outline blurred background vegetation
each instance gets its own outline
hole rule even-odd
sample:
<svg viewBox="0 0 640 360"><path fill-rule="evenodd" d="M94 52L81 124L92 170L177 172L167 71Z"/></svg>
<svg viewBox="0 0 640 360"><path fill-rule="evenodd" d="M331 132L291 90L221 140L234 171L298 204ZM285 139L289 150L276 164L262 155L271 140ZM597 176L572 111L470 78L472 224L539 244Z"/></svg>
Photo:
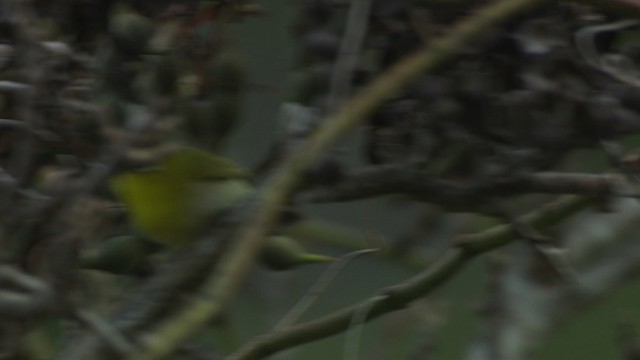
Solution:
<svg viewBox="0 0 640 360"><path fill-rule="evenodd" d="M280 351L269 358L286 359L350 358L345 349L357 348L362 359L635 359L640 357L640 338L636 333L640 300L637 189L640 94L637 64L640 47L640 33L633 19L640 11L636 1L517 1L524 7L495 26L483 26L472 42L464 42L434 70L417 74L411 83L383 102L303 175L292 202L296 210L341 225L353 237L324 243L304 242L314 252L338 257L355 250L378 247L382 251L352 260L324 290L298 322L303 323L369 300L427 270L450 249L460 249L465 236L501 227L518 240L498 248L488 247L434 291L426 291L400 310L331 333L336 335ZM134 233L107 185L106 177L156 157L165 144L184 143L225 155L254 170L256 183L262 184L342 106L406 58L419 51L438 51L438 39L455 36L456 24L489 14L493 1L475 0L342 1L338 0L188 1L128 1L84 0L25 1L1 0L0 5L0 179L1 249L0 288L2 356L8 359L88 359L84 347L98 349L122 335L134 345L144 331L134 327L123 331L117 309L126 308L145 285L168 274L155 270L171 254L152 259L150 269L132 274L84 268L83 259L114 237ZM315 264L280 272L255 266L223 316L178 349L179 359L223 359L275 327L331 265ZM558 224L541 227L519 219L566 194L587 197L589 204ZM199 284L174 290L182 300L198 290ZM108 359L132 354L104 352ZM166 312L184 310L177 304ZM152 320L156 326L166 313Z"/></svg>

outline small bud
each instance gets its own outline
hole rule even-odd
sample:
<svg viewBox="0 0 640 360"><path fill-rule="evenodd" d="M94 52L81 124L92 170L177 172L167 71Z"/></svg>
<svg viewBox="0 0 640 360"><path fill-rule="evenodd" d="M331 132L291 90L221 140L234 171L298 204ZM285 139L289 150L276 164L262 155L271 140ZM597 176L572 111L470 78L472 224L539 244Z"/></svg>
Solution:
<svg viewBox="0 0 640 360"><path fill-rule="evenodd" d="M281 236L272 236L267 239L266 244L262 250L260 258L262 264L273 270L287 270L302 265L307 264L331 262L333 258L317 254L307 253L301 245L289 237Z"/></svg>

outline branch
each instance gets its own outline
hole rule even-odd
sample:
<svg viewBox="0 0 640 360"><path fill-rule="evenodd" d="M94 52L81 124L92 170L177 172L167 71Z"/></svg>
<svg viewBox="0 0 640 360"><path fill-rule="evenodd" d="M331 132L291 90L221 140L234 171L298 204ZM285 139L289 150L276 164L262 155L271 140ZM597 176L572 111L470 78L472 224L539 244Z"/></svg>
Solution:
<svg viewBox="0 0 640 360"><path fill-rule="evenodd" d="M369 0L357 0L351 2L345 31L340 46L339 54L332 72L328 101L328 109L331 112L338 108L348 97L350 93L353 74L360 56L362 45L366 36L370 9L371 5Z"/></svg>
<svg viewBox="0 0 640 360"><path fill-rule="evenodd" d="M367 299L358 304L322 318L297 325L282 331L264 335L247 344L229 357L233 360L251 360L260 359L297 345L321 339L345 331L354 315L362 313L365 307L369 310L365 321L370 321L381 315L405 308L411 302L428 294L456 273L474 256L508 244L518 236L511 226L501 225L476 234L461 237L456 240L458 246L451 249L436 262L422 272L399 284L379 291L375 297L380 299L371 307L372 299ZM527 215L522 217L517 221L539 229L559 223L586 206L589 202L583 198L570 196L561 199Z"/></svg>
<svg viewBox="0 0 640 360"><path fill-rule="evenodd" d="M2 284L0 291L0 316L7 318L28 318L32 319L45 314L53 310L55 298L54 290L42 280L8 265L0 266L0 284Z"/></svg>
<svg viewBox="0 0 640 360"><path fill-rule="evenodd" d="M362 90L360 94L340 108L336 114L327 118L314 134L284 161L281 167L268 182L259 196L254 209L250 209L251 219L232 243L232 247L223 257L215 270L204 283L202 293L173 318L169 319L145 337L147 348L133 358L137 360L155 359L172 353L183 341L208 324L211 319L221 314L234 297L247 274L262 244L263 239L276 221L279 212L297 183L303 171L315 161L323 151L336 141L342 134L354 127L381 104L411 82L417 75L434 69L456 54L462 46L479 37L487 29L548 0L502 0L485 6L474 16L458 24L445 36L433 42L431 47L401 61L380 76L369 86ZM461 250L454 250L447 259L462 260Z"/></svg>
<svg viewBox="0 0 640 360"><path fill-rule="evenodd" d="M618 190L625 182L623 177L617 174L556 173L550 172L534 173L520 176L502 177L480 181L466 182L443 179L406 165L382 165L384 166L366 167L355 171L348 175L339 183L333 186L310 191L301 196L301 201L318 202L335 202L350 201L392 194L409 195L412 199L442 205L448 209L469 211L484 203L489 197L504 197L534 193L557 194L570 194L596 196L607 194L622 196L637 196L630 192L623 192Z"/></svg>
<svg viewBox="0 0 640 360"><path fill-rule="evenodd" d="M575 0L575 2L592 5L596 7L600 10L606 11L610 11L625 17L640 17L640 0Z"/></svg>
<svg viewBox="0 0 640 360"><path fill-rule="evenodd" d="M486 327L476 343L470 348L465 358L477 360L502 358L507 359L529 359L531 352L554 336L562 325L583 313L590 307L600 302L615 291L635 280L640 270L640 247L636 242L640 212L636 202L626 201L627 205L612 216L603 217L596 214L587 214L564 228L570 232L562 237L562 242L571 255L571 261L580 271L571 275L572 281L568 284L558 281L553 273L547 271L543 259L526 247L510 248L507 262L502 264L504 273L494 279L500 291L496 293L496 289L489 289L489 294L497 294L488 304L489 310L485 313Z"/></svg>

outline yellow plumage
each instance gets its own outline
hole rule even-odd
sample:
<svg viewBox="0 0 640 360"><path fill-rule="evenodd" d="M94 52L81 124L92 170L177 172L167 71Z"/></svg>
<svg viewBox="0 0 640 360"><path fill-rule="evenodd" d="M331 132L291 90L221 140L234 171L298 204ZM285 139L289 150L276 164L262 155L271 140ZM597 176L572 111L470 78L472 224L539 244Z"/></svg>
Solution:
<svg viewBox="0 0 640 360"><path fill-rule="evenodd" d="M135 228L148 239L164 245L179 246L190 243L207 230L208 223L216 213L229 208L256 191L246 179L247 173L242 167L227 159L197 149L184 147L159 160L157 166L114 176L110 182L113 191L126 207L131 221ZM274 269L283 270L303 264L331 261L329 257L306 253L302 247L292 239L286 236L286 229L279 227L277 231L285 236L271 236L265 245L261 258L264 264ZM113 267L113 254L99 253L85 260L87 265L93 268L103 269ZM313 229L314 221L298 220L293 228L298 235L303 235L306 223ZM134 240L116 238L120 244ZM111 252L117 252L116 246L109 248Z"/></svg>
<svg viewBox="0 0 640 360"><path fill-rule="evenodd" d="M191 241L203 230L206 220L211 218L216 212L227 208L253 192L252 186L244 179L247 171L231 161L194 148L183 148L161 160L157 166L146 170L127 173L113 177L110 184L119 199L127 206L130 217L135 227L151 240L167 245L182 245Z"/></svg>

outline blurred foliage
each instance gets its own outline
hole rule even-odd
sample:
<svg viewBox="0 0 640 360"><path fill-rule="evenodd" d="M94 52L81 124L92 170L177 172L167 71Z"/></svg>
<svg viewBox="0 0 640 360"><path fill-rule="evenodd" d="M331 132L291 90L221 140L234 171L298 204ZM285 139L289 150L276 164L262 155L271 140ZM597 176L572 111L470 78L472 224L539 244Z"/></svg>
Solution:
<svg viewBox="0 0 640 360"><path fill-rule="evenodd" d="M515 282L532 291L571 293L551 304L565 310L559 315L545 309L531 315L547 327L530 342L533 355L512 358L633 358L638 355L634 304L639 300L634 262L637 209L627 208L618 215L597 212L616 210L617 190L598 175L620 178L637 188L640 95L638 26L614 14L575 2L544 3L486 32L436 71L417 76L410 86L379 106L350 137L308 169L289 207L297 211L314 214L362 231L362 241L304 244L335 256L367 247L383 248L378 257L357 259L325 290L303 320L312 320L375 295L381 288L397 284L433 263L463 234L476 233L506 221L524 241L472 262L467 270L409 308L349 330L366 333L358 345L362 359L489 359L510 325L527 327L514 320L534 300L507 292ZM105 183L110 174L151 164L175 143L184 143L236 158L254 167L258 185L333 112L407 56L428 47L489 0L373 1L358 21L366 30L356 55L341 47L349 39L351 2L338 0L285 1L195 0L60 0L23 2L0 0L0 256L2 263L20 274L0 267L0 304L14 311L0 312L0 346L4 357L20 359L82 358L78 335L61 324L70 320L84 332L105 330L84 309L120 330L122 309L140 299L134 297L174 255L165 251L147 257L144 245L129 243L144 259L140 263L90 258L101 244L128 239L134 231ZM258 268L228 314L179 351L183 358L232 353L255 336L270 330L298 301L324 269L316 266L278 274ZM512 220L564 192L590 196L600 206L582 221L533 233ZM569 250L568 258L586 278L590 270L624 271L598 287L574 289L558 280L548 256L538 242L552 238L554 250ZM324 359L339 357L349 334L283 352L282 358ZM392 167L412 187L371 190L385 179L356 177L364 173ZM597 223L605 245L586 243L574 253L568 233ZM576 175L571 187L554 178L537 188L530 186L539 175ZM371 191L360 197L327 197L338 204L324 204L322 195L346 189ZM174 308L162 309L147 323L130 327L126 336L149 329ZM178 308L193 295L185 284L172 306ZM620 324L628 308L633 315L630 324ZM353 67L335 65L355 55ZM111 274L94 271L115 265L119 268ZM618 216L629 216L626 225L615 222ZM428 195L419 193L424 184L431 186ZM100 356L115 358L112 348Z"/></svg>

